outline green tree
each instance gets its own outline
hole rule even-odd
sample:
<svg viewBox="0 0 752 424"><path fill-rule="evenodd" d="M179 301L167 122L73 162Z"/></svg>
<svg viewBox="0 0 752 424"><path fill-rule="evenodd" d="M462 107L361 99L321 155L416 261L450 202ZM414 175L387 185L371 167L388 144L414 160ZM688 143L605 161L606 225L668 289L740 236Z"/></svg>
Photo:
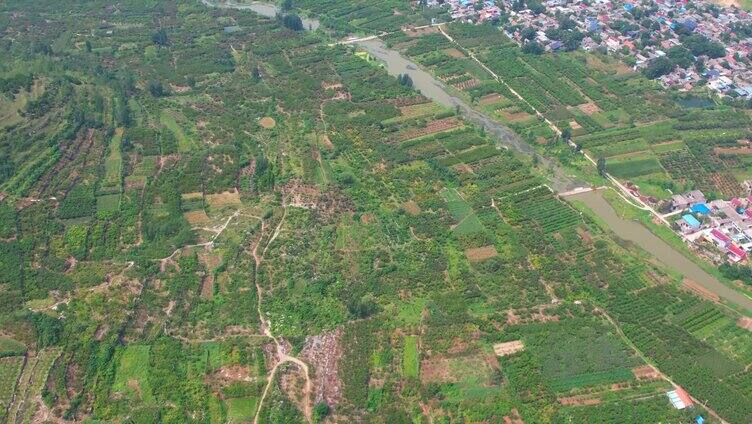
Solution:
<svg viewBox="0 0 752 424"><path fill-rule="evenodd" d="M597 162L597 168L598 172L601 176L605 176L606 174L606 161L605 157L601 155L601 156L598 157Z"/></svg>

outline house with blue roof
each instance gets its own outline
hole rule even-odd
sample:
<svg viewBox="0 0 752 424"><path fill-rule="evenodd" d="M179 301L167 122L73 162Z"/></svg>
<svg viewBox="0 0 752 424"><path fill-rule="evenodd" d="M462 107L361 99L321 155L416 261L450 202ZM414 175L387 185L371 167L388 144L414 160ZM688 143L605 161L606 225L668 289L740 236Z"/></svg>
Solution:
<svg viewBox="0 0 752 424"><path fill-rule="evenodd" d="M699 229L701 225L700 221L692 215L690 214L686 214L682 216L682 219L691 229L695 230Z"/></svg>
<svg viewBox="0 0 752 424"><path fill-rule="evenodd" d="M710 208L704 203L697 203L699 204L692 205L690 208L691 212L696 213L703 215L708 215L710 212Z"/></svg>

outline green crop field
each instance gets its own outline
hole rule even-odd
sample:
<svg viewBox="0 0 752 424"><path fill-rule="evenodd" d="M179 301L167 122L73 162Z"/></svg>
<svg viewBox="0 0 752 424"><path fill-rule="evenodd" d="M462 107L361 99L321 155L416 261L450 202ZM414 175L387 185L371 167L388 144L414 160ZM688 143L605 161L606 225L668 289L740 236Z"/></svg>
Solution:
<svg viewBox="0 0 752 424"><path fill-rule="evenodd" d="M129 345L123 350L117 370L113 387L115 391L127 393L131 396L134 396L146 404L153 404L155 400L153 396L148 372L150 346L146 345Z"/></svg>
<svg viewBox="0 0 752 424"><path fill-rule="evenodd" d="M681 106L683 95L662 89L609 55L578 52L526 54L495 25L455 23L422 26L451 20L448 7L402 1L292 0L278 13L255 13L264 6L216 1L103 0L42 2L14 0L0 3L3 59L0 63L0 370L4 422L140 422L281 423L362 422L682 423L709 412L701 405L679 412L666 399L671 383L648 375L647 362L729 422L752 423L752 342L743 305L716 305L682 289L679 271L614 236L605 222L574 197L560 195L574 187L610 185L577 150L606 159L606 170L660 201L679 191L699 187L711 198L740 195L751 164L739 142L752 137L752 119L741 103L716 100L700 110ZM415 69L382 66L370 42L336 43L353 33L365 37L383 33L379 47L412 62ZM441 89L461 107L445 106L425 96ZM746 267L723 268L737 277L745 285Z"/></svg>
<svg viewBox="0 0 752 424"><path fill-rule="evenodd" d="M419 373L419 366L420 356L418 348L418 341L417 336L406 336L404 340L404 345L402 359L403 364L402 369L403 375L407 378L417 378Z"/></svg>

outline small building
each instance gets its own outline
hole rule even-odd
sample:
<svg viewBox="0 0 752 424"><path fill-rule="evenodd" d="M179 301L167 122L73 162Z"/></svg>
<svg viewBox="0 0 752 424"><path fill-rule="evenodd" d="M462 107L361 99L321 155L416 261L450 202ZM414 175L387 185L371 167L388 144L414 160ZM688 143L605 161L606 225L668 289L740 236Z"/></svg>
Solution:
<svg viewBox="0 0 752 424"><path fill-rule="evenodd" d="M682 216L682 220L691 228L695 230L699 229L701 225L700 221L697 220L693 215L689 214L686 214Z"/></svg>
<svg viewBox="0 0 752 424"><path fill-rule="evenodd" d="M725 234L718 229L713 228L709 235L712 241L713 241L721 248L726 249L733 241Z"/></svg>
<svg viewBox="0 0 752 424"><path fill-rule="evenodd" d="M710 208L704 203L699 203L690 207L690 209L693 213L697 213L703 215L708 215L710 212Z"/></svg>
<svg viewBox="0 0 752 424"><path fill-rule="evenodd" d="M735 244L733 242L728 248L728 255L730 260L734 262L739 262L747 258L747 252Z"/></svg>
<svg viewBox="0 0 752 424"><path fill-rule="evenodd" d="M677 386L675 390L670 391L666 393L670 401L675 408L680 410L694 405L690 397L682 388Z"/></svg>

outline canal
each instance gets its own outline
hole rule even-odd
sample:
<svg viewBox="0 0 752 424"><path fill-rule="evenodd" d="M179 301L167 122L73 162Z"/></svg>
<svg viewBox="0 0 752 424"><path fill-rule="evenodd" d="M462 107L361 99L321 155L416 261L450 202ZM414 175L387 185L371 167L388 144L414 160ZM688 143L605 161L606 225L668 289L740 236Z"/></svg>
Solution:
<svg viewBox="0 0 752 424"><path fill-rule="evenodd" d="M743 308L752 312L752 300L741 293L725 285L697 265L641 224L637 222L621 218L598 190L577 194L567 198L580 201L599 216L618 237L633 242L665 265L727 301Z"/></svg>
<svg viewBox="0 0 752 424"><path fill-rule="evenodd" d="M359 46L385 65L386 71L391 75L407 74L412 78L414 88L430 99L444 106L457 109L466 119L485 128L486 132L495 136L500 145L527 156L534 156L552 172L550 179L551 188L558 193L569 191L586 184L565 173L563 169L550 159L537 155L534 150L510 129L487 116L475 110L464 100L452 95L444 84L396 51L389 49L379 38L356 42ZM618 237L635 243L666 266L714 293L724 300L739 306L748 311L752 311L752 300L722 283L638 222L622 219L605 199L599 191L590 191L571 196L572 199L581 201L603 219ZM252 11L267 17L275 17L279 10L275 4L256 1L245 3L229 1L222 3L210 0L201 0L204 4L210 7L232 8ZM321 25L317 19L303 19L304 27L316 30Z"/></svg>

